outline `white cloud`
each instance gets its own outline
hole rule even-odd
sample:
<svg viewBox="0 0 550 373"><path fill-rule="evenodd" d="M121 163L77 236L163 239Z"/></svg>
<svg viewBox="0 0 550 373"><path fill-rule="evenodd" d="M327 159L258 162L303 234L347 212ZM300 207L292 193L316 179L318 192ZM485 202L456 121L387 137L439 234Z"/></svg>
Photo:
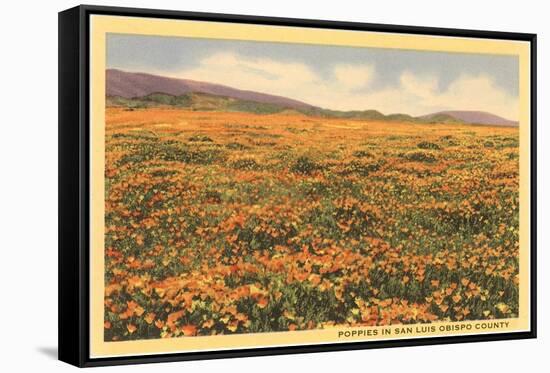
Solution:
<svg viewBox="0 0 550 373"><path fill-rule="evenodd" d="M464 75L451 84L445 94L437 98L441 101L441 105L445 103L452 102L458 107L468 108L470 110L483 110L498 114L511 119L517 119L519 116L519 103L517 97L513 97L498 87L489 77L481 75L476 76Z"/></svg>
<svg viewBox="0 0 550 373"><path fill-rule="evenodd" d="M344 89L347 88L351 90L359 89L364 88L371 82L374 72L374 68L372 66L366 65L339 64L334 67L333 70L335 76L338 84Z"/></svg>
<svg viewBox="0 0 550 373"><path fill-rule="evenodd" d="M465 75L460 76L456 79L442 92L438 91L438 79L435 77L418 77L409 72L404 72L401 77L401 86L398 92L393 93L399 96L413 95L417 98L416 103L417 107L426 113L441 110L467 110L486 111L506 117L506 118L517 119L519 107L517 98L508 94L494 83L487 75Z"/></svg>
<svg viewBox="0 0 550 373"><path fill-rule="evenodd" d="M436 77L430 76L416 76L410 72L406 71L401 74L400 81L402 91L406 92L413 95L417 96L421 99L432 99L436 90L438 86L438 81Z"/></svg>
<svg viewBox="0 0 550 373"><path fill-rule="evenodd" d="M377 109L387 114L396 112L420 115L442 110L478 110L487 111L511 119L517 119L519 107L517 98L509 94L495 84L487 75L464 75L457 78L443 91L438 91L439 81L437 76L417 75L409 71L401 72L398 86L380 89L367 89L376 78L376 68L369 64L342 64L333 66L332 77L324 77L305 63L276 61L268 58L255 58L232 53L224 52L212 55L202 60L197 67L182 71L172 76L227 85L237 88L284 96L327 108L343 110Z"/></svg>

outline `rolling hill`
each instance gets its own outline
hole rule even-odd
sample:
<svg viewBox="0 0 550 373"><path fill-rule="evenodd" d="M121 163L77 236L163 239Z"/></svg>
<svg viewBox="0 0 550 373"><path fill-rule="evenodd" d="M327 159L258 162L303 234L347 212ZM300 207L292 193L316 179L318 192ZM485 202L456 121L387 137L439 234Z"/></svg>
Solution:
<svg viewBox="0 0 550 373"><path fill-rule="evenodd" d="M440 112L434 113L419 117L420 119L444 121L454 121L475 124L493 125L510 126L517 126L518 122L509 120L488 112L480 111L444 111Z"/></svg>
<svg viewBox="0 0 550 373"><path fill-rule="evenodd" d="M297 109L308 109L313 108L313 106L302 102L284 97L251 91L237 89L222 85L185 79L178 79L143 73L139 73L127 72L115 69L108 69L106 72L106 90L107 96L120 97L128 99L148 96L152 94L161 93L173 96L180 96L191 93L200 93L210 95L221 96L246 101L277 105L288 108Z"/></svg>
<svg viewBox="0 0 550 373"><path fill-rule="evenodd" d="M517 122L511 121L487 112L477 111L443 111L417 117L401 113L397 113L385 115L377 110L363 110L341 111L322 108L311 105L304 102L280 96L239 89L217 84L186 79L178 79L144 73L128 72L116 69L107 69L106 74L106 93L108 106L126 107L131 109L164 106L176 107L202 111L227 111L248 112L262 114L271 114L292 111L311 116L396 122L470 124L513 126L518 126Z"/></svg>

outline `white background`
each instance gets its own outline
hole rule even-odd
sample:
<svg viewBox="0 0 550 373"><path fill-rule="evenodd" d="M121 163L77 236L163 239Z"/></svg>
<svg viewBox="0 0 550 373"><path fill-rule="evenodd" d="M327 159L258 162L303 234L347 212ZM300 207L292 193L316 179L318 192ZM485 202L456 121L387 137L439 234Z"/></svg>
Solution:
<svg viewBox="0 0 550 373"><path fill-rule="evenodd" d="M9 0L2 3L0 27L1 49L0 88L1 102L0 129L0 368L3 372L29 371L67 371L73 368L56 360L57 346L57 12L78 4L73 1L23 1ZM463 372L468 370L483 372L519 372L547 362L550 349L549 332L548 282L550 274L547 247L550 241L545 213L550 201L547 193L549 154L546 150L549 145L549 67L550 29L545 1L469 1L410 1L320 1L274 0L126 1L98 1L94 4L320 19L525 32L539 33L538 78L539 90L538 151L538 200L539 336L537 340L495 342L312 354L149 365L108 368L112 371L140 372L149 371L251 372L286 371L336 372L345 370L391 372Z"/></svg>

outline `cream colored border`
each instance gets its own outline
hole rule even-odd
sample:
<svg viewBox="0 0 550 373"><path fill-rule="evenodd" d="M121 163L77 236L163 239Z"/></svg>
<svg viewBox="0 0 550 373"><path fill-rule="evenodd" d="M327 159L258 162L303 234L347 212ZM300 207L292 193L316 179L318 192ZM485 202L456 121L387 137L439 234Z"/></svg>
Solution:
<svg viewBox="0 0 550 373"><path fill-rule="evenodd" d="M530 95L530 46L527 42L413 35L288 27L207 22L92 15L90 40L91 50L90 80L91 84L90 120L91 126L91 222L90 337L90 358L120 356L247 348L334 343L356 341L411 338L425 336L479 334L529 330L530 228ZM484 322L434 323L436 332L423 333L416 331L405 336L395 336L398 326L391 326L389 335L381 335L383 327L363 328L340 328L293 332L265 333L116 342L103 342L104 246L104 170L106 33L112 33L264 41L274 42L353 46L457 52L515 55L519 57L520 73L519 81L520 105L520 307L519 318L506 320L509 324L505 327L489 330L475 329ZM352 330L377 331L377 336L358 336L339 339L338 332ZM472 330L446 330L456 325L472 325Z"/></svg>

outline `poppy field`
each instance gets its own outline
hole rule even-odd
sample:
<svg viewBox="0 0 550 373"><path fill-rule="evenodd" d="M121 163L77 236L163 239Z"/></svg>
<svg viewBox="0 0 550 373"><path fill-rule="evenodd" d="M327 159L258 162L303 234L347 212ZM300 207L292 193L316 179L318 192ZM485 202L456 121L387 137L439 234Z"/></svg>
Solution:
<svg viewBox="0 0 550 373"><path fill-rule="evenodd" d="M110 106L106 109L105 166L105 255L104 340L111 341L331 328L337 326L367 326L510 318L517 317L519 296L519 140L517 127L371 121L310 116L289 111L275 114L186 110L156 107L130 109Z"/></svg>

